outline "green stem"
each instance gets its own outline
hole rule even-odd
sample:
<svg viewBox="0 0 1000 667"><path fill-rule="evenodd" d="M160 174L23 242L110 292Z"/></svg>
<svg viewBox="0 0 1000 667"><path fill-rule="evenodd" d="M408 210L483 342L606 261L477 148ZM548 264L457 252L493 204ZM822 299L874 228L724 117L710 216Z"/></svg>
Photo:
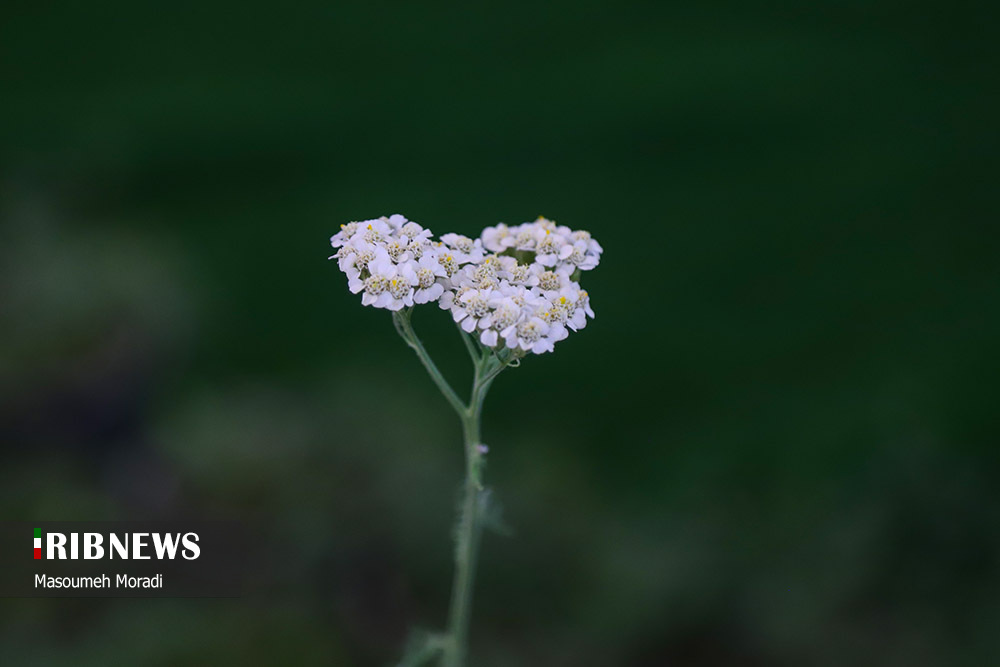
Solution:
<svg viewBox="0 0 1000 667"><path fill-rule="evenodd" d="M455 323L460 335L474 365L478 363L480 356L475 342L472 336L464 331L459 323Z"/></svg>
<svg viewBox="0 0 1000 667"><path fill-rule="evenodd" d="M455 568L448 624L448 641L445 645L443 667L462 667L465 663L469 623L478 550L482 529L480 499L483 492L481 481L482 454L479 450L481 401L477 403L475 395L481 392L482 386L477 382L474 387L473 405L463 422L466 468L462 504L455 536Z"/></svg>
<svg viewBox="0 0 1000 667"><path fill-rule="evenodd" d="M442 393L458 414L462 423L466 467L461 506L455 533L455 568L448 622L448 632L441 642L443 667L464 667L466 658L474 579L482 530L486 490L482 484L482 472L484 465L484 454L481 450L481 414L486 394L497 375L512 362L509 358L505 363L496 358L488 348L477 349L463 330L462 337L474 363L475 373L469 404L465 405L439 371L413 330L408 310L393 314L397 330L407 343L414 350Z"/></svg>

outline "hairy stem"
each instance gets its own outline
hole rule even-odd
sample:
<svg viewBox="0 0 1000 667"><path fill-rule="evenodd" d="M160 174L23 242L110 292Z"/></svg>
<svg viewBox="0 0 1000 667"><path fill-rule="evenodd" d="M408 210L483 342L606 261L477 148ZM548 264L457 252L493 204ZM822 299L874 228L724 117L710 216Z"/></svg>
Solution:
<svg viewBox="0 0 1000 667"><path fill-rule="evenodd" d="M496 376L510 364L512 360L501 361L488 349L481 347L462 331L461 335L474 364L475 373L469 402L466 406L442 375L413 330L408 311L393 313L394 323L400 335L416 353L438 387L459 416L462 423L466 470L458 519L455 530L455 566L447 633L441 640L442 667L465 667L474 580L484 515L486 491L482 484L484 453L481 449L481 414L486 395Z"/></svg>
<svg viewBox="0 0 1000 667"><path fill-rule="evenodd" d="M465 660L475 572L482 528L481 519L480 497L482 493L481 476L482 454L479 450L480 438L480 408L469 410L463 422L463 429L466 463L466 469L461 507L455 533L455 568L448 624L448 641L445 646L443 663L444 667L463 667ZM474 394L480 390L480 385L476 383Z"/></svg>

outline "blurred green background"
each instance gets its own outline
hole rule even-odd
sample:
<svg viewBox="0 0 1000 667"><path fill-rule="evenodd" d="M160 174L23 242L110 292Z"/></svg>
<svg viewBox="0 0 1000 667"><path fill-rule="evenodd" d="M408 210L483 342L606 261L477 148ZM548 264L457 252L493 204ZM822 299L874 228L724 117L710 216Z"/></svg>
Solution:
<svg viewBox="0 0 1000 667"><path fill-rule="evenodd" d="M988 102L998 69L986 4L859 2L677 4L565 1L548 3L16 3L0 19L0 516L6 519L237 518L265 535L259 590L240 600L0 600L0 662L7 664L390 664L413 629L443 626L451 576L449 531L462 467L459 426L384 312L361 307L328 257L328 238L342 222L400 212L442 234L539 216L593 232L606 248L600 268L584 276L598 319L546 355L500 377L487 404L483 436L491 446L489 475L516 535L486 536L472 629L473 666L984 665L996 660L1000 622L1000 468L996 446L997 310L995 132L997 106ZM468 362L447 315L430 306L415 313L415 324L449 375L465 387Z"/></svg>

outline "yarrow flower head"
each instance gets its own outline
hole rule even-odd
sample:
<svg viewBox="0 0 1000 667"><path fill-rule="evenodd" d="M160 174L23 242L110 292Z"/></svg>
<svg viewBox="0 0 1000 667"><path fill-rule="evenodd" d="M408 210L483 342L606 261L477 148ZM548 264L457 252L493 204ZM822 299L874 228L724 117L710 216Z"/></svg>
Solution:
<svg viewBox="0 0 1000 667"><path fill-rule="evenodd" d="M437 302L465 332L474 335L483 346L499 351L507 348L514 356L552 351L555 344L586 325L594 316L588 293L578 283L581 273L597 267L603 250L589 232L571 229L543 217L515 226L501 224L485 228L478 239L448 232L435 241L430 230L398 214L371 220L347 223L331 239L340 270L347 275L350 292L362 295L362 304L397 311L418 304Z"/></svg>
<svg viewBox="0 0 1000 667"><path fill-rule="evenodd" d="M438 261L439 248L431 240L432 232L398 214L392 216L341 225L341 230L331 238L331 245L338 250L330 259L337 258L339 268L347 275L350 292L362 294L362 304L394 311L411 306L437 300L444 291L443 279L448 275Z"/></svg>
<svg viewBox="0 0 1000 667"><path fill-rule="evenodd" d="M589 232L582 230L576 231L540 216L533 222L528 222L511 227L501 223L494 227L487 227L482 234L482 243L484 248L492 252L501 253L513 251L514 256L520 253L525 256L530 255L531 261L556 270L567 270L571 273L577 270L584 271L596 268L603 250Z"/></svg>

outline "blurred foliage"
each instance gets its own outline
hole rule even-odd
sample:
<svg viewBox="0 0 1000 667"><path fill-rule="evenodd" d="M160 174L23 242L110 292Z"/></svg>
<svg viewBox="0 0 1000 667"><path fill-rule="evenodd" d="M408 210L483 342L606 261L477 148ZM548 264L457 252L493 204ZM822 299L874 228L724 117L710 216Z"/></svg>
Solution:
<svg viewBox="0 0 1000 667"><path fill-rule="evenodd" d="M984 665L996 654L1000 606L995 381L998 321L993 169L996 110L986 85L998 66L986 3L947 6L883 1L701 5L643 2L437 4L24 3L4 8L0 29L0 437L0 511L11 519L236 517L265 535L255 589L242 600L0 600L0 659L5 664L388 664L415 630L442 627L450 582L449 530L461 467L458 425L383 313L361 308L327 258L329 236L343 221L400 212L442 233L546 216L593 232L606 248L603 265L586 277L598 318L582 333L497 380L484 415L490 468L513 538L486 537L471 638L476 665ZM448 375L465 387L467 363L447 316L429 306L414 321Z"/></svg>

